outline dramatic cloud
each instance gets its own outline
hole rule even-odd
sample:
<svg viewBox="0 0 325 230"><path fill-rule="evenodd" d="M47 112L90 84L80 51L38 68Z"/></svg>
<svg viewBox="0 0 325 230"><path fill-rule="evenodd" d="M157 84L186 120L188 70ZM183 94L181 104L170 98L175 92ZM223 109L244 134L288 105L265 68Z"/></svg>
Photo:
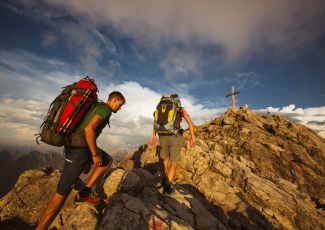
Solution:
<svg viewBox="0 0 325 230"><path fill-rule="evenodd" d="M240 69L237 64L248 62L251 58L266 54L282 56L294 56L307 49L324 34L325 23L324 4L322 0L303 1L299 0L267 1L250 0L246 1L214 1L210 0L200 1L189 0L171 1L153 1L149 0L129 1L111 0L107 1L61 0L42 1L38 0L15 0L13 5L4 4L17 13L36 19L46 29L41 34L41 45L49 49L60 44L72 57L68 64L59 60L42 58L28 52L20 50L6 51L0 50L0 107L1 131L3 140L21 141L30 139L32 133L37 130L48 105L60 91L61 87L76 81L86 72L93 76L101 76L95 79L100 89L100 98L106 101L108 92L119 90L126 95L127 103L119 113L113 115L110 129L105 129L100 141L103 146L133 146L141 144L151 136L152 128L152 113L162 93L168 93L179 92L183 104L197 125L225 111L225 98L209 98L208 103L215 102L207 108L207 104L190 95L190 84L204 87L224 83L222 75L219 80L217 74L207 77L205 70L210 73L216 73L224 64L237 73L235 79L240 88L252 89L263 82L258 73ZM292 105L282 108L268 108L269 112L280 113L315 129L321 134L324 130L324 107L299 109ZM133 73L133 68L150 64L158 65L152 77L142 76L151 71ZM116 83L114 77L122 68L124 75L130 74L139 78ZM155 90L141 85L137 79L145 79L147 85L156 86ZM168 79L168 88L165 92L161 85ZM162 72L166 79L157 79ZM190 81L194 76L201 81ZM48 55L55 55L55 51L51 50Z"/></svg>
<svg viewBox="0 0 325 230"><path fill-rule="evenodd" d="M170 81L186 80L194 74L196 77L201 75L200 74L199 69L200 62L199 55L193 51L187 50L184 51L180 49L177 50L176 49L169 51L169 52L161 61L160 66L163 71L164 71L166 78Z"/></svg>
<svg viewBox="0 0 325 230"><path fill-rule="evenodd" d="M146 0L122 2L116 0L103 2L99 1L92 2L55 0L50 3L55 6L60 6L77 17L87 17L97 24L101 25L110 23L124 33L141 40L150 41L152 45L159 41L168 39L188 43L197 38L204 42L210 42L223 45L226 49L229 57L236 57L265 41L270 45L283 48L289 46L294 48L309 41L318 35L314 33L324 25L321 19L324 19L322 7L324 5L322 1L290 1L264 2L253 0L243 2L215 1L179 1L177 5L172 1L155 2Z"/></svg>
<svg viewBox="0 0 325 230"><path fill-rule="evenodd" d="M295 104L290 104L290 105L280 108L267 107L266 109L256 110L256 111L264 113L278 114L287 117L292 120L308 127L316 131L320 136L325 137L325 106L320 107L302 108L296 108Z"/></svg>
<svg viewBox="0 0 325 230"><path fill-rule="evenodd" d="M75 81L80 78L70 70L70 66L60 61L53 59L44 59L26 51L20 50L13 51L11 52L0 50L0 78L1 82L0 87L1 97L30 99L37 100L41 98L49 103L53 98L53 97L57 92L57 90L66 85Z"/></svg>
<svg viewBox="0 0 325 230"><path fill-rule="evenodd" d="M221 56L223 59L217 59L219 68L223 61L232 65L235 61L244 62L264 51L282 56L295 56L323 35L325 26L324 1L320 0L304 1L299 0L267 1L250 0L244 1L207 0L203 1L188 0L174 1L153 1L149 0L127 1L110 0L106 1L90 1L79 0L69 1L63 0L39 1L20 0L20 5L22 5L34 15L54 24L70 43L80 50L81 63L85 65L86 70L93 70L97 68L98 62L104 52L116 53L116 47L107 36L99 32L101 27L119 35L123 35L133 40L139 46L145 47L146 52L161 54L160 66L165 72L167 78L171 76L194 75L198 73L198 68L205 68L197 62L201 55L194 56L192 47L208 48L215 47L214 56ZM170 51L174 45L180 45L184 47L183 57L180 53ZM70 19L65 21L61 18ZM102 49L103 43L106 48Z"/></svg>
<svg viewBox="0 0 325 230"><path fill-rule="evenodd" d="M102 36L100 36L99 32L93 29L89 26L85 26L85 23L72 22L59 25L60 31L67 42L68 42L69 46L73 47L73 51L78 57L81 63L82 68L88 73L99 73L100 67L98 62L101 58L104 53L101 50L101 45L95 37L99 37L102 42L103 40Z"/></svg>

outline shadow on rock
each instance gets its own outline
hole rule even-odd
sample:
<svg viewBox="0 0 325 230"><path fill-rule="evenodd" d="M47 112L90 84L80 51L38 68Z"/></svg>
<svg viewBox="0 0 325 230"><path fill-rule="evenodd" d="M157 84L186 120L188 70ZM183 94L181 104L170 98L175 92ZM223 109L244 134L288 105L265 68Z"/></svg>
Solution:
<svg viewBox="0 0 325 230"><path fill-rule="evenodd" d="M141 157L144 152L145 152L148 147L148 145L146 144L142 145L141 145L137 151L135 151L131 159L132 161L133 159L134 164L134 168L140 168L141 166Z"/></svg>
<svg viewBox="0 0 325 230"><path fill-rule="evenodd" d="M161 146L157 145L155 151L155 155L157 159L154 160L154 162L148 162L142 158L147 156L142 155L149 149L149 148L148 144L141 145L137 151L136 150L130 160L132 160L133 164L133 168L138 169L136 168L141 168L145 169L150 172L150 173L155 174L161 169L161 165L159 161L159 157L158 157L160 153L160 147ZM143 162L146 162L144 165Z"/></svg>
<svg viewBox="0 0 325 230"><path fill-rule="evenodd" d="M207 207L207 201L200 195L193 195L190 187L187 185L175 184L176 192L173 197L166 197L162 195L162 187L159 178L153 175L146 170L141 168L128 171L121 169L115 169L105 181L103 188L108 198L107 205L100 224L98 225L98 229L116 229L116 225L127 229L227 229L227 225L216 217L216 212L223 216L221 209L210 204Z"/></svg>
<svg viewBox="0 0 325 230"><path fill-rule="evenodd" d="M197 216L196 228L201 229L210 229L210 227L214 222L216 218L219 222L218 229L222 229L223 226L227 229L263 229L274 230L276 229L271 222L270 224L267 220L258 210L251 206L246 207L246 212L247 216L243 215L241 212L229 211L225 213L222 208L216 205L211 203L205 199L204 195L199 192L196 188L191 185L187 184L180 184L174 186L180 194L181 192L185 198L191 205L191 212L195 213L195 211L202 209L198 207L197 201L199 201L208 212L204 212ZM199 223L203 221L205 223Z"/></svg>
<svg viewBox="0 0 325 230"><path fill-rule="evenodd" d="M29 224L18 218L15 219L5 220L1 222L0 223L0 229L5 230L13 230L11 229L20 230L31 230L35 229L35 226Z"/></svg>

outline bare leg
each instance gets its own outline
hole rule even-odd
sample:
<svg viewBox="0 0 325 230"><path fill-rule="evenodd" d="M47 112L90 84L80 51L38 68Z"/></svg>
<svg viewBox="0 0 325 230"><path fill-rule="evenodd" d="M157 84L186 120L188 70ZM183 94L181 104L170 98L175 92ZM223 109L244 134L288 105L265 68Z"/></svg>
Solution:
<svg viewBox="0 0 325 230"><path fill-rule="evenodd" d="M92 188L100 176L102 175L110 168L111 164L108 165L104 167L95 167L95 169L93 171L86 184L86 187L91 188Z"/></svg>
<svg viewBox="0 0 325 230"><path fill-rule="evenodd" d="M56 192L52 197L50 201L47 206L43 212L39 221L37 225L36 230L46 230L51 224L59 212L64 203L64 202L66 198Z"/></svg>
<svg viewBox="0 0 325 230"><path fill-rule="evenodd" d="M167 178L168 172L169 158L165 158L167 159L163 159L163 160L164 171Z"/></svg>
<svg viewBox="0 0 325 230"><path fill-rule="evenodd" d="M176 170L177 166L177 163L173 162L171 162L169 166L168 173L166 174L167 178L167 181L171 184L172 184Z"/></svg>

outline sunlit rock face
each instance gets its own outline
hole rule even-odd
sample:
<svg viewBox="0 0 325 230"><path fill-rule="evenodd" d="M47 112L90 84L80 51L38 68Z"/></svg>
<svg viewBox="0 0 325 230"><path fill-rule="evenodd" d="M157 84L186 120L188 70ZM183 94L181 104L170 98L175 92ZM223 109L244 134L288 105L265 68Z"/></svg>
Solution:
<svg viewBox="0 0 325 230"><path fill-rule="evenodd" d="M219 215L215 216L228 228L269 228L292 229L324 229L325 181L325 139L317 135L313 130L276 115L259 115L246 108L237 110L229 109L226 113L200 126L195 127L196 145L193 149L189 147L189 131L185 132L181 160L178 167L176 177L176 183L190 185L199 191L209 203L214 205L219 211ZM159 170L159 166L155 163L159 160L156 154L157 149L152 147L149 142L145 145L141 146L132 159L126 159L122 165L126 168L139 167L146 168L151 171Z"/></svg>

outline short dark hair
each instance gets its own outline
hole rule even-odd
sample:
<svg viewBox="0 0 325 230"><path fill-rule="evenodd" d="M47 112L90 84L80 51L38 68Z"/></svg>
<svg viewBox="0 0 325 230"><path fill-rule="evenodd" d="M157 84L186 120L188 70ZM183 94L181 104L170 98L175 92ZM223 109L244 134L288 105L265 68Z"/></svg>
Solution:
<svg viewBox="0 0 325 230"><path fill-rule="evenodd" d="M114 98L118 98L119 100L123 102L123 104L124 104L126 100L125 99L125 98L121 92L117 91L114 91L110 93L109 96L108 100L110 100Z"/></svg>

